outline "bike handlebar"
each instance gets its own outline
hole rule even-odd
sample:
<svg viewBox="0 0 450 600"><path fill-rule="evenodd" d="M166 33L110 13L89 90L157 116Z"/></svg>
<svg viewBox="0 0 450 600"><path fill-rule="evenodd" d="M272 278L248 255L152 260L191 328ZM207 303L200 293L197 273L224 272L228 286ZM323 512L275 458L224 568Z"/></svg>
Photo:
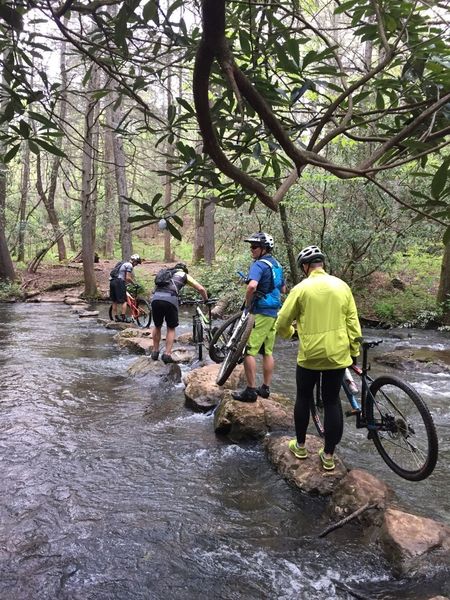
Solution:
<svg viewBox="0 0 450 600"><path fill-rule="evenodd" d="M208 300L186 299L180 298L180 305L199 305L201 304L210 305L214 304L218 302L218 298L209 298Z"/></svg>

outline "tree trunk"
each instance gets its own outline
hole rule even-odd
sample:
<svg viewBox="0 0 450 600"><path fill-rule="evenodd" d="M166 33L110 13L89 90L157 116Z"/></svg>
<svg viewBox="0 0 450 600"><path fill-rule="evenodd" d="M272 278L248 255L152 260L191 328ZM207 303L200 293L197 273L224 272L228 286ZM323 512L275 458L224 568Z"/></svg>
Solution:
<svg viewBox="0 0 450 600"><path fill-rule="evenodd" d="M211 265L215 259L215 228L214 224L215 212L215 205L214 198L209 198L204 201L204 258L207 265Z"/></svg>
<svg viewBox="0 0 450 600"><path fill-rule="evenodd" d="M289 225L287 212L284 204L280 203L279 207L281 223L283 234L284 242L288 258L291 273L292 285L298 284L299 280L299 274L296 261L296 257L294 256L293 247L294 247L292 233Z"/></svg>
<svg viewBox="0 0 450 600"><path fill-rule="evenodd" d="M205 219L204 200L203 198L195 198L194 219L194 224L195 234L193 248L193 262L197 263L205 258L204 235L204 224Z"/></svg>
<svg viewBox="0 0 450 600"><path fill-rule="evenodd" d="M171 235L167 228L164 232L164 261L169 262L173 260L173 257L171 247ZM166 207L170 204L172 197L172 187L170 177L166 175L165 179L164 190L164 206ZM167 160L166 169L171 168L167 165L169 165L169 160Z"/></svg>
<svg viewBox="0 0 450 600"><path fill-rule="evenodd" d="M13 264L6 240L6 218L5 214L6 198L6 193L7 185L6 180L7 168L4 164L0 170L0 280L15 280L15 273ZM7 102L7 95L3 95L0 104L0 111L3 116L4 113L5 105ZM5 151L4 144L0 140L0 154L4 155ZM4 67L2 74L2 82L6 87L5 76L5 71L6 67ZM7 52L6 51L3 56L3 64L6 64ZM8 127L8 124L3 124L2 127Z"/></svg>
<svg viewBox="0 0 450 600"><path fill-rule="evenodd" d="M89 95L86 109L85 120L85 129L83 146L82 167L81 215L82 221L81 231L82 239L82 250L85 287L84 296L90 298L98 297L98 293L94 269L94 231L93 233L96 208L94 200L95 183L93 175L94 172L93 167L94 151L93 144L97 100L93 99L92 92L97 88L98 74L97 68L93 68L89 85Z"/></svg>
<svg viewBox="0 0 450 600"><path fill-rule="evenodd" d="M441 266L440 283L437 298L438 303L442 303L444 308L443 313L443 323L446 325L450 325L450 242L445 247L444 254Z"/></svg>
<svg viewBox="0 0 450 600"><path fill-rule="evenodd" d="M164 260L167 262L173 260L171 245L171 235L169 231L165 229L164 236ZM172 185L170 177L168 175L165 177L164 192L164 206L167 208L172 200ZM166 115L172 100L171 83L172 78L171 75L171 68L169 64L168 68L167 87L166 103L167 101ZM170 171L172 167L171 160L173 153L173 145L167 142L166 151L166 171Z"/></svg>
<svg viewBox="0 0 450 600"><path fill-rule="evenodd" d="M113 123L112 106L110 104L106 109L106 122L104 132L104 189L105 193L104 208L102 223L103 229L103 251L106 258L113 258L114 254L115 230L115 218L116 212L115 208L114 195L115 190L114 181L115 168L114 163L114 147L112 127Z"/></svg>
<svg viewBox="0 0 450 600"><path fill-rule="evenodd" d="M19 214L19 226L17 261L21 262L25 262L25 239L27 222L26 219L26 211L28 199L29 185L30 157L30 152L28 143L26 143L23 149L22 158L21 195Z"/></svg>
<svg viewBox="0 0 450 600"><path fill-rule="evenodd" d="M131 226L128 221L129 215L129 210L127 182L126 169L126 159L121 134L117 132L121 119L121 114L120 107L112 111L113 133L113 140L115 171L119 208L120 232L121 252L122 260L128 260L132 254Z"/></svg>
<svg viewBox="0 0 450 600"><path fill-rule="evenodd" d="M5 230L6 223L5 216L6 192L6 174L3 168L0 172L0 280L9 280L13 281L15 278L15 273L13 264L7 244Z"/></svg>
<svg viewBox="0 0 450 600"><path fill-rule="evenodd" d="M44 190L42 178L41 160L41 156L39 153L36 158L36 188L41 199L47 211L49 221L52 227L54 234L54 238L57 240L59 260L64 260L66 257L66 250L63 238L60 234L60 228L59 219L56 211L54 202L57 180L57 175L59 168L59 159L56 160L56 165L53 161L50 186L48 195Z"/></svg>

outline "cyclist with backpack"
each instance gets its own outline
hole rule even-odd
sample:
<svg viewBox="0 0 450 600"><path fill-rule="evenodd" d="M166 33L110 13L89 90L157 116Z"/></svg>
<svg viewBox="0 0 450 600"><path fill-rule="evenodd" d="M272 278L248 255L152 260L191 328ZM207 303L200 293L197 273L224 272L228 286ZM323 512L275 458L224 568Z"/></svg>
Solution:
<svg viewBox="0 0 450 600"><path fill-rule="evenodd" d="M171 355L176 332L176 328L179 324L178 320L179 294L182 288L187 285L198 291L205 301L209 298L206 289L188 274L188 269L185 263L178 263L172 268L165 268L160 270L155 277L155 289L152 296L151 306L154 325L152 332L153 345L151 357L154 361L158 360L162 326L165 319L167 328L165 350L161 356L161 360L166 364L175 362Z"/></svg>
<svg viewBox="0 0 450 600"><path fill-rule="evenodd" d="M248 340L244 361L244 367L247 383L245 390L233 392L232 397L237 400L245 402L255 402L258 396L268 398L270 394L270 386L274 368L273 349L275 341L275 323L278 311L282 303L280 295L286 291L282 265L272 256L274 241L272 236L264 232L259 232L253 234L243 241L249 243L253 261L246 281L247 285L245 300L245 307L255 315L255 325ZM263 357L263 383L260 387L256 388L256 356L259 352Z"/></svg>
<svg viewBox="0 0 450 600"><path fill-rule="evenodd" d="M112 302L112 314L115 321L128 323L132 321L126 315L126 309L127 305L126 298L126 291L127 283L132 283L133 281L132 273L135 266L142 263L141 257L137 254L133 254L128 261L119 261L111 271L110 274L110 298ZM121 313L119 317L118 313L118 308L119 304L121 308Z"/></svg>

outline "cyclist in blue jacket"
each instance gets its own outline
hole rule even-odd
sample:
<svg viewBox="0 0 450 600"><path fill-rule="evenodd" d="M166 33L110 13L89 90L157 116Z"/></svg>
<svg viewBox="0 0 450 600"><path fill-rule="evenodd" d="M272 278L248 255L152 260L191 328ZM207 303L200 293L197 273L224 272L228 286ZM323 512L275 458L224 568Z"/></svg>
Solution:
<svg viewBox="0 0 450 600"><path fill-rule="evenodd" d="M258 395L264 398L268 398L270 394L270 386L274 368L273 349L275 341L275 323L278 311L282 304L281 294L286 292L283 270L280 264L272 255L274 241L272 236L264 232L256 232L243 241L249 243L253 261L248 274L245 301L245 306L255 317L255 324L248 341L244 361L244 366L247 383L245 390L232 392L233 399L250 403L256 401ZM256 356L259 352L263 357L263 383L260 387L256 388Z"/></svg>

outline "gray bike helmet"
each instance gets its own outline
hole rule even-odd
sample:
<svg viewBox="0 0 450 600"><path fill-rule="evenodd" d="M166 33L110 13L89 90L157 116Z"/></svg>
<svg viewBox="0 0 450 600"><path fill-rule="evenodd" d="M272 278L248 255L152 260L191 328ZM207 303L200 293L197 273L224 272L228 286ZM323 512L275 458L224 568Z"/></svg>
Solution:
<svg viewBox="0 0 450 600"><path fill-rule="evenodd" d="M179 263L177 263L174 267L174 269L183 270L187 275L188 273L188 268L186 264L181 262Z"/></svg>
<svg viewBox="0 0 450 600"><path fill-rule="evenodd" d="M134 254L130 256L130 261L135 262L137 264L141 264L142 262L142 260L139 254Z"/></svg>
<svg viewBox="0 0 450 600"><path fill-rule="evenodd" d="M318 247L314 245L310 245L312 246L308 246L301 250L297 257L297 265L300 267L305 264L309 264L315 262L324 262L324 255Z"/></svg>
<svg viewBox="0 0 450 600"><path fill-rule="evenodd" d="M265 232L257 232L248 237L244 239L244 242L255 244L259 244L263 248L270 250L272 250L274 246L274 240L272 236Z"/></svg>

